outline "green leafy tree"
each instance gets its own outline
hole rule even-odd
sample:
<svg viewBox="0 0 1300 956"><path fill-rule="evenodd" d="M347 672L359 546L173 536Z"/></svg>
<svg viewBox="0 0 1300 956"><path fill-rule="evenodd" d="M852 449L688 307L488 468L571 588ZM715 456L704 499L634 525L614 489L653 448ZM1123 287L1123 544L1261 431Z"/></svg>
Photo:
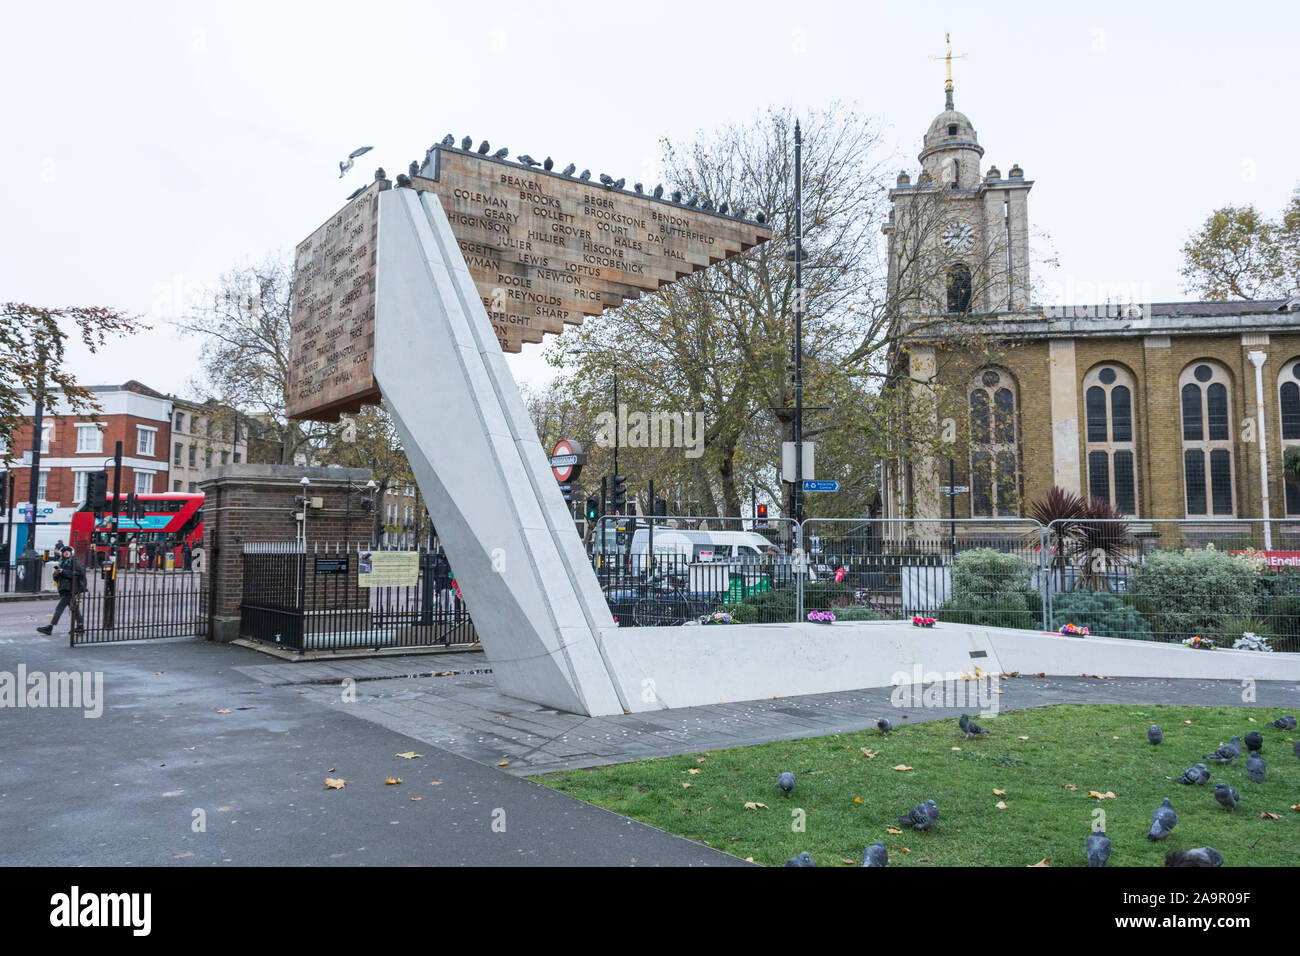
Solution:
<svg viewBox="0 0 1300 956"><path fill-rule="evenodd" d="M109 339L149 329L135 317L103 307L78 307L50 308L15 302L0 304L0 365L5 370L0 379L0 439L11 455L15 429L26 421L23 411L24 397L57 392L73 414L92 415L99 410L92 391L79 384L67 367L67 345L73 329L90 353L96 353Z"/></svg>
<svg viewBox="0 0 1300 956"><path fill-rule="evenodd" d="M1300 188L1297 188L1277 219L1270 219L1250 205L1240 207L1228 206L1214 211L1183 246L1184 265L1181 270L1188 291L1209 300L1258 299L1282 299L1300 294Z"/></svg>

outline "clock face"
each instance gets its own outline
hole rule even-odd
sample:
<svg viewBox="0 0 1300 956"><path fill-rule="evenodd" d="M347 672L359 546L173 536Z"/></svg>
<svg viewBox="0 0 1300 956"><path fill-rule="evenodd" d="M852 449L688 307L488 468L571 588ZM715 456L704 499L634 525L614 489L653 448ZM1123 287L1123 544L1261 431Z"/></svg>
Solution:
<svg viewBox="0 0 1300 956"><path fill-rule="evenodd" d="M956 220L945 228L940 237L944 244L951 252L964 252L971 248L975 239L975 233L971 224L963 220Z"/></svg>

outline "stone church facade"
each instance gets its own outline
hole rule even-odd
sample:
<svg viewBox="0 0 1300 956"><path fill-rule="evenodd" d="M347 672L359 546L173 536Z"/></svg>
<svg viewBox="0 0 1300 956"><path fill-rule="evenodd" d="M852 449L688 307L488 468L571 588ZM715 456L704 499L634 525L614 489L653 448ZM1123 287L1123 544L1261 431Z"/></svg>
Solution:
<svg viewBox="0 0 1300 956"><path fill-rule="evenodd" d="M944 452L909 462L900 457L884 468L884 515L892 518L947 519L951 503L940 487L955 478L955 517L1017 517L1054 486L1105 500L1135 519L1260 518L1266 485L1270 518L1300 518L1300 488L1283 480L1285 448L1300 445L1300 300L1160 303L1042 307L1031 305L1027 198L1033 184L1016 165L1004 176L996 166L980 167L984 152L969 118L954 109L950 81L946 106L925 132L917 182L904 172L890 195L890 281L906 331L895 365L915 395L937 383L955 392L965 419ZM954 331L976 328L991 347L971 348ZM915 279L921 262L932 264L928 278Z"/></svg>

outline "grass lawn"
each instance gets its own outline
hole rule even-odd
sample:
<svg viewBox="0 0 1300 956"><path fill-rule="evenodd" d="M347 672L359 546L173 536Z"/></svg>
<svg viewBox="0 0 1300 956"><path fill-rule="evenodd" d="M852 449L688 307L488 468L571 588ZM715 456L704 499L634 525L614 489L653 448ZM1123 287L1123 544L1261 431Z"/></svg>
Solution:
<svg viewBox="0 0 1300 956"><path fill-rule="evenodd" d="M1231 707L1060 705L977 719L990 733L967 742L954 719L904 726L885 739L875 730L701 753L533 777L539 783L670 832L767 865L779 865L805 849L819 865L860 865L864 847L884 838L891 866L1028 866L1048 858L1050 866L1085 866L1084 843L1099 810L1113 846L1109 866L1162 866L1166 850L1212 845L1225 856L1225 866L1300 864L1300 781L1300 761L1292 752L1298 733L1263 726L1286 711ZM1265 783L1256 785L1247 778L1245 752L1226 768L1201 757L1232 737L1255 729L1264 735ZM926 799L936 800L941 816L929 834L901 827L896 818ZM1156 842L1146 839L1153 811L1167 795L1180 819L1170 838ZM1214 783L1234 785L1242 797L1235 814L1224 811L1213 798ZM1176 782L1184 769L1204 761L1212 773L1206 786L1187 786ZM775 783L786 769L796 773L795 793L786 798ZM1164 743L1149 745L1145 729L1154 722L1164 730ZM1279 820L1261 819L1261 810L1279 815ZM1115 796L1098 800L1089 791ZM802 810L803 832L795 832Z"/></svg>

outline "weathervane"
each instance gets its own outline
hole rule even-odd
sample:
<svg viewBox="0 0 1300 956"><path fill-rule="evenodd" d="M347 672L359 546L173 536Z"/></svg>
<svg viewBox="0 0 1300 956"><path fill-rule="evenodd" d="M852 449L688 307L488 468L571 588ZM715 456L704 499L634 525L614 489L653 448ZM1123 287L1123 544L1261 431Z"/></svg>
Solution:
<svg viewBox="0 0 1300 956"><path fill-rule="evenodd" d="M946 110L954 110L953 95L953 85L951 65L954 58L951 49L950 34L945 32L946 55L942 57L931 55L929 59L932 63L944 58L946 65L946 81L945 85L946 99ZM968 54L960 54L955 59L966 59Z"/></svg>

